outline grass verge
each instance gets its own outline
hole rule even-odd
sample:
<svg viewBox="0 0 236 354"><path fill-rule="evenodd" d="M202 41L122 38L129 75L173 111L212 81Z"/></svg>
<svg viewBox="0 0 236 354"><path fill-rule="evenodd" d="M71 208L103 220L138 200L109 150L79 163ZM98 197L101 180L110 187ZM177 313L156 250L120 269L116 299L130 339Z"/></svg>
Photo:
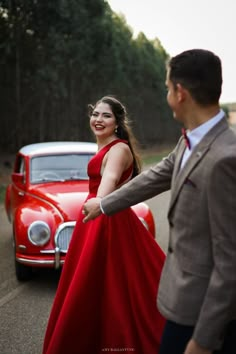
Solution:
<svg viewBox="0 0 236 354"><path fill-rule="evenodd" d="M5 196L6 186L2 185L0 185L0 203L4 203Z"/></svg>
<svg viewBox="0 0 236 354"><path fill-rule="evenodd" d="M149 151L151 150L141 152L141 158L144 166L145 165L151 165L157 163L163 159L164 157L168 155L171 150L172 152L172 147L167 147L162 150L158 151L153 150Z"/></svg>

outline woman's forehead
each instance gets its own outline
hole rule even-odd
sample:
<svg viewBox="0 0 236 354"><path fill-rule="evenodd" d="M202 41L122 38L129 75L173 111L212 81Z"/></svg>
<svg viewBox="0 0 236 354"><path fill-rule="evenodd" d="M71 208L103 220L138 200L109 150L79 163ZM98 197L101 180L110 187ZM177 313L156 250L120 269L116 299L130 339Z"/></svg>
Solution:
<svg viewBox="0 0 236 354"><path fill-rule="evenodd" d="M94 110L99 111L107 112L112 113L112 110L109 104L107 103L101 102L97 104Z"/></svg>

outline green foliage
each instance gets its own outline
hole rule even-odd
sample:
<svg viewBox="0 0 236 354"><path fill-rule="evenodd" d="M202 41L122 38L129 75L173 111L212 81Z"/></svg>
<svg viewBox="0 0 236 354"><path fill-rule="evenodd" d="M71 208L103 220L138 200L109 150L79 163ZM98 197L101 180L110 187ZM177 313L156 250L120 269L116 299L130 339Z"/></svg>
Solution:
<svg viewBox="0 0 236 354"><path fill-rule="evenodd" d="M226 117L229 118L229 108L227 104L221 104L221 108L225 113Z"/></svg>
<svg viewBox="0 0 236 354"><path fill-rule="evenodd" d="M231 112L235 112L236 110L236 102L229 102L231 103L227 103L220 105L224 108L221 109L225 109L229 112L227 113Z"/></svg>
<svg viewBox="0 0 236 354"><path fill-rule="evenodd" d="M165 63L168 56L158 39L149 41L142 32L134 39L132 30L126 22L125 18L114 13L105 0L60 0L40 1L6 0L0 2L0 93L2 98L1 115L1 126L2 138L0 144L0 149L14 151L23 145L33 142L53 140L92 140L91 134L88 128L87 104L95 101L105 94L114 94L126 104L138 138L142 144L175 139L176 132L173 128L171 114L166 102L165 84Z"/></svg>

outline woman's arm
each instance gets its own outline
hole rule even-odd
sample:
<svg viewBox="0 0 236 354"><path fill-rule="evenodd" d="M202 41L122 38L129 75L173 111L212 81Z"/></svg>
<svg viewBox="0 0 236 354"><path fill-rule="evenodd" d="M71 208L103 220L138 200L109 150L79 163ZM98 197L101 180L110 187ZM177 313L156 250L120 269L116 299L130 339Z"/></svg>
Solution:
<svg viewBox="0 0 236 354"><path fill-rule="evenodd" d="M114 145L105 156L102 163L101 172L102 178L97 192L97 196L103 197L112 192L116 189L121 177L123 173L133 162L133 158L132 154L128 145L124 143L119 143Z"/></svg>

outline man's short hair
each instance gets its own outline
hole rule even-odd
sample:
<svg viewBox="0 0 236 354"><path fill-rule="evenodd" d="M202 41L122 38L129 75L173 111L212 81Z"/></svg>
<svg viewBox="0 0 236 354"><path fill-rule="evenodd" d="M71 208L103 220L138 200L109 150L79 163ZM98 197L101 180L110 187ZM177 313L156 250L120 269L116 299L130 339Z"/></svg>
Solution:
<svg viewBox="0 0 236 354"><path fill-rule="evenodd" d="M221 94L222 82L222 70L220 58L210 51L202 49L191 49L183 52L171 58L168 63L169 71L169 78L176 88L177 83L180 84L189 91L192 97L198 104L205 105L214 104L218 103Z"/></svg>

